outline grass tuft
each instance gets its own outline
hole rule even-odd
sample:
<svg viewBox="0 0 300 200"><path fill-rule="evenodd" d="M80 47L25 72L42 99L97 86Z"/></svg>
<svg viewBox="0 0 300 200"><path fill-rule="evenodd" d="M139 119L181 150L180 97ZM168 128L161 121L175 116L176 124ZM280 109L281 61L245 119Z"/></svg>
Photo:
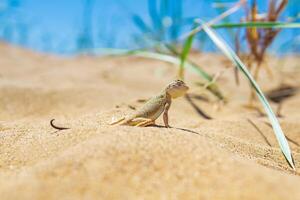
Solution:
<svg viewBox="0 0 300 200"><path fill-rule="evenodd" d="M292 168L295 171L295 167L290 148L288 143L279 123L277 118L273 112L267 100L262 91L250 73L247 68L240 59L235 53L226 43L222 38L215 33L215 31L204 23L202 23L202 25L203 29L218 48L228 57L245 76L248 79L260 100L268 116L273 128L276 137L282 152L288 163Z"/></svg>

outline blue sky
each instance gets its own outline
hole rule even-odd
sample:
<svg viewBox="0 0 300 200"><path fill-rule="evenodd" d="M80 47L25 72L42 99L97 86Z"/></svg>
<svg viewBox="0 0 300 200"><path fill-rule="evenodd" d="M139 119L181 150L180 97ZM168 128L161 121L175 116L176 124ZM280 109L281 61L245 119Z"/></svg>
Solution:
<svg viewBox="0 0 300 200"><path fill-rule="evenodd" d="M22 45L35 50L57 53L72 53L76 47L76 39L81 32L84 26L83 20L84 0L0 0L0 21L7 25L0 26L0 37L5 40L14 43ZM136 15L142 18L147 24L151 26L151 21L148 11L148 0L94 0L91 18L92 36L94 47L99 48L106 47L129 48L136 48L135 37L142 35L141 31L133 21L131 16ZM216 10L212 7L212 1L202 0L183 0L183 17L201 17L202 19L209 20L218 14ZM299 36L299 30L285 30L281 35L275 45L279 45L289 38ZM299 11L299 0L290 0L294 5L291 4L289 9L285 13L287 16L293 9ZM8 11L6 8L9 2L16 2L18 6ZM266 1L259 1L259 7L263 10L267 9ZM242 12L240 12L230 18L237 21ZM26 34L29 35L24 39ZM19 39L23 36L23 40Z"/></svg>

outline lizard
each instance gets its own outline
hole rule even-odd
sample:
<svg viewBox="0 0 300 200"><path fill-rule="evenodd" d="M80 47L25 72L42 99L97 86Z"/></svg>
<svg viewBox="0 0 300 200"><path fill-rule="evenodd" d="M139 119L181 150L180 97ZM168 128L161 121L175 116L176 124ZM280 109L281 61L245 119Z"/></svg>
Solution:
<svg viewBox="0 0 300 200"><path fill-rule="evenodd" d="M131 126L144 127L152 125L155 125L155 121L163 112L163 118L164 124L166 128L170 128L168 121L168 112L170 108L172 100L173 99L183 96L189 88L182 80L174 80L163 90L157 95L148 100L144 105L132 114L121 118L117 120L110 123L110 125L126 125Z"/></svg>

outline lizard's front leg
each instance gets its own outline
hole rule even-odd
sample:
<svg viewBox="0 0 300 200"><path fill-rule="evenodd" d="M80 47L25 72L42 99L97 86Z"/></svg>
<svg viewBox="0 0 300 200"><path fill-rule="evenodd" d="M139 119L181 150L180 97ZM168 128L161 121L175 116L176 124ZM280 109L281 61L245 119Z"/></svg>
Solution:
<svg viewBox="0 0 300 200"><path fill-rule="evenodd" d="M171 105L171 101L168 101L165 105L163 116L163 120L166 128L171 128L168 123L168 111Z"/></svg>

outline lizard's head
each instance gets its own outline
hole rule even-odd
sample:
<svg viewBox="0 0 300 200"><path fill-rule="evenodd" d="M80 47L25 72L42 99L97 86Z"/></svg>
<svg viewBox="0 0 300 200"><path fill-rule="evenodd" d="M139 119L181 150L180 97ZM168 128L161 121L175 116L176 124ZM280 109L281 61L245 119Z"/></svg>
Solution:
<svg viewBox="0 0 300 200"><path fill-rule="evenodd" d="M189 88L182 80L176 80L172 82L167 86L166 91L171 97L172 98L176 98L182 96L186 93Z"/></svg>

